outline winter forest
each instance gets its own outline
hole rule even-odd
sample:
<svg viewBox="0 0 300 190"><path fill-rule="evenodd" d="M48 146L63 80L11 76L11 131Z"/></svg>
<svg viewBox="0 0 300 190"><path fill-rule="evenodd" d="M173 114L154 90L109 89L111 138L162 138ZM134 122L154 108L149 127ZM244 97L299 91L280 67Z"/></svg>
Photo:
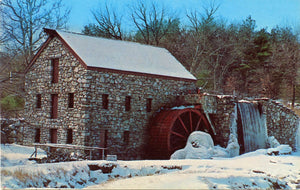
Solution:
<svg viewBox="0 0 300 190"><path fill-rule="evenodd" d="M273 28L269 31L264 28L257 31L255 21L250 16L246 18L239 23L229 23L214 16L220 7L220 5L211 3L202 9L187 13L186 17L189 21L188 25L182 25L181 18L173 17L169 12L166 7L160 7L156 4L147 5L143 3L140 3L132 8L131 18L135 25L137 30L133 35L122 32L123 23L120 15L106 7L103 12L92 12L96 20L96 24L89 24L85 26L82 32L89 35L98 36L123 40L129 40L152 45L163 47L169 50L198 80L198 86L206 90L217 93L232 94L243 96L261 96L275 99L282 98L294 101L297 88L297 70L299 63L299 42L296 34L288 27L279 27Z"/></svg>
<svg viewBox="0 0 300 190"><path fill-rule="evenodd" d="M299 63L299 32L288 26L280 26L273 28L267 28L257 29L256 22L250 15L237 22L231 23L215 15L222 8L222 4L215 1L209 1L191 11L186 11L185 17L179 18L174 10L170 9L160 1L136 1L125 7L123 12L117 11L113 5L108 3L90 11L94 19L92 23L87 23L82 29L83 34L108 38L138 42L166 48L198 79L197 85L205 91L222 94L231 94L243 97L266 97L276 99L282 99L293 103L298 100L300 91L298 71ZM41 29L46 28L68 30L68 20L71 9L64 5L62 0L51 1L47 0L35 0L25 1L1 0L1 36L0 40L1 50L0 60L1 86L1 104L2 110L8 112L21 109L24 103L23 72L38 48L46 37Z"/></svg>

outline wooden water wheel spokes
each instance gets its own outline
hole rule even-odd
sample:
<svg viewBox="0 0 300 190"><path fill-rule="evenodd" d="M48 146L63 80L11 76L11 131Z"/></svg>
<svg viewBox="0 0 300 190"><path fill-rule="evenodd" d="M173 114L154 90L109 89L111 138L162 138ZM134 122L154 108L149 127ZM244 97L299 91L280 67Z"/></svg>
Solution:
<svg viewBox="0 0 300 190"><path fill-rule="evenodd" d="M172 109L164 110L158 113L153 120L151 126L150 130L149 153L150 157L159 159L163 158L165 159L169 159L169 156L175 151L184 147L189 136L193 131L201 131L208 132L212 135L213 133L210 125L204 113L201 112L199 108L187 108L183 109Z"/></svg>
<svg viewBox="0 0 300 190"><path fill-rule="evenodd" d="M191 110L191 109L184 112L183 112L177 116L170 130L169 141L169 151L173 152L184 147L190 134L194 131L198 131L199 130L209 132L210 125L208 123L204 115L198 111L196 110Z"/></svg>

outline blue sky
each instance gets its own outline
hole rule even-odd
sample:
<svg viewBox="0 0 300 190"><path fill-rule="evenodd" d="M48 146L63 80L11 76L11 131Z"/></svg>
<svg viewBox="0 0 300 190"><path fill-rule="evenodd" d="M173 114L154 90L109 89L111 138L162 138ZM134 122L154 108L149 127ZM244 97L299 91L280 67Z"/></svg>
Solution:
<svg viewBox="0 0 300 190"><path fill-rule="evenodd" d="M225 19L228 23L239 22L250 15L256 21L257 29L264 28L270 29L279 26L290 26L300 32L300 0L216 0L215 2L220 5L219 9L216 15L219 18ZM65 5L72 9L69 22L69 31L80 32L86 24L95 22L91 14L91 10L102 6L107 2L111 5L116 7L121 14L124 14L129 4L137 0L64 0ZM197 10L201 11L204 4L209 2L209 0L160 0L164 5L181 18L183 18L187 21L185 17L187 11L192 10Z"/></svg>

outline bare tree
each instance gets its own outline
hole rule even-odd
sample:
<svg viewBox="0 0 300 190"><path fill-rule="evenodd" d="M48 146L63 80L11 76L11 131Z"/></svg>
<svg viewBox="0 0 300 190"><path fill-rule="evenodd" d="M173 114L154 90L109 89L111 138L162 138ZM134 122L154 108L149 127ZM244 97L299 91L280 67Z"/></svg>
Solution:
<svg viewBox="0 0 300 190"><path fill-rule="evenodd" d="M204 29L208 26L212 24L215 20L215 15L218 10L220 6L220 4L216 5L215 1L211 1L209 5L203 6L204 13L200 13L200 12L195 10L195 11L186 14L191 24L191 29L198 33L200 31L198 30Z"/></svg>
<svg viewBox="0 0 300 190"><path fill-rule="evenodd" d="M114 9L109 9L109 8L106 3L105 9L100 9L92 11L92 13L94 17L97 22L96 29L97 35L102 36L108 38L112 38L120 40L122 40L123 36L121 24L122 22L122 16L119 16Z"/></svg>
<svg viewBox="0 0 300 190"><path fill-rule="evenodd" d="M43 39L44 35L41 28L48 27L57 29L60 28L65 28L69 13L70 13L70 9L65 8L61 0L49 1L51 0L2 0L0 2L1 10L1 15L3 19L1 25L3 32L0 36L6 36L8 41L7 40L7 45L12 49L16 50L21 53L24 57L25 64L28 64L34 53L40 44L41 39Z"/></svg>
<svg viewBox="0 0 300 190"><path fill-rule="evenodd" d="M139 1L137 5L132 7L132 10L131 17L134 23L138 30L138 32L142 37L144 43L148 44L152 44L159 45L159 44L161 40L168 32L170 28L173 24L173 22L176 22L176 18L168 15L166 8L163 6L159 7L159 6L152 2L151 5L147 5L147 4L141 1Z"/></svg>

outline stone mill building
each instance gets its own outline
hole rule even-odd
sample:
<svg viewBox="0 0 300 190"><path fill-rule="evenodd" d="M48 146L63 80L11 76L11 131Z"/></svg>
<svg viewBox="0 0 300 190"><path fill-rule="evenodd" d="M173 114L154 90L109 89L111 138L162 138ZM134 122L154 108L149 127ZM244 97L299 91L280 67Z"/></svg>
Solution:
<svg viewBox="0 0 300 190"><path fill-rule="evenodd" d="M41 143L52 143L81 145L108 148L108 154L115 154L120 159L144 159L149 137L148 133L150 120L161 107L175 105L179 97L195 89L196 78L185 69L166 49L130 42L120 41L94 37L48 29L43 29L49 36L35 56L26 71L25 87L26 91L25 118L30 124L26 129L26 134L24 142L28 144L36 142Z"/></svg>
<svg viewBox="0 0 300 190"><path fill-rule="evenodd" d="M239 153L243 153L269 147L268 142L269 137L274 137L282 144L289 144L293 149L300 148L300 118L291 110L273 100L265 98L245 100L240 100L236 97L232 96L213 95L199 92L196 88L196 78L185 69L166 49L136 43L93 37L48 29L44 29L48 37L35 56L26 71L25 78L26 99L25 110L25 118L27 125L24 129L23 144L42 143L67 144L107 148L107 154L117 155L118 159L169 159L173 152L184 147L188 137L193 131L203 131L210 134L215 144L225 148L232 142L238 142ZM100 158L100 152L94 151L94 158Z"/></svg>

